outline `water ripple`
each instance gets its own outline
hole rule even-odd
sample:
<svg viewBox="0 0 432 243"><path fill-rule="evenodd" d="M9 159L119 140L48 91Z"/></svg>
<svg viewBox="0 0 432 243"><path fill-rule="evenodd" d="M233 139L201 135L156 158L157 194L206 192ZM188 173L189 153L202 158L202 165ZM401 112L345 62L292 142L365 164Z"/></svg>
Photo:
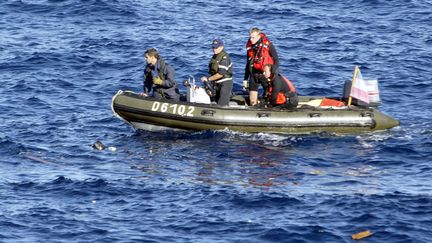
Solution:
<svg viewBox="0 0 432 243"><path fill-rule="evenodd" d="M432 223L429 216L432 211L431 194L431 138L432 124L430 120L432 28L431 5L428 1L396 1L364 0L350 4L321 1L221 1L210 4L206 1L173 1L99 0L8 0L0 4L2 38L0 66L3 87L0 91L0 150L3 172L0 178L1 241L18 242L51 241L55 242L110 241L188 242L350 242L352 234L367 230L375 233L365 241L380 242L429 242ZM111 114L111 96L119 89L141 91L145 49L155 46L167 61L174 66L178 83L190 74L199 77L207 73L211 40L217 36L222 38L234 64L235 91L240 91L244 72L248 29L254 26L262 28L279 51L281 71L294 82L301 95L324 95L337 97L341 95L344 81L352 78L354 65L360 66L364 77L378 78L383 112L401 120L401 126L386 132L342 136L323 133L304 135L249 134L228 131L178 132L151 132L135 131ZM106 145L106 150L96 150L91 146L98 140Z"/></svg>

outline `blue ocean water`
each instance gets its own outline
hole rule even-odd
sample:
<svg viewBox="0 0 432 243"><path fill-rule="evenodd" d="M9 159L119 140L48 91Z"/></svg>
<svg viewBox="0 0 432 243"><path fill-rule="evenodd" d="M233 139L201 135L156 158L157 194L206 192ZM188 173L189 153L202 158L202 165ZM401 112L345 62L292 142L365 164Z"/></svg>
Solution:
<svg viewBox="0 0 432 243"><path fill-rule="evenodd" d="M431 114L432 80L432 2L424 0L363 0L350 3L333 1L266 1L223 1L71 0L5 0L0 3L0 111L0 176L0 242L351 242L351 234L367 230L375 233L362 242L430 242L432 225L432 127ZM205 73L211 53L210 42L215 37L222 37L234 63L236 90L240 89L245 61L245 45L250 27L261 27L278 49L283 72L294 82L300 94L338 96L342 91L342 82L351 78L355 64L359 65L364 77L378 78L382 103L381 110L401 121L401 126L385 132L339 136L329 134L283 135L235 133L230 131L182 132L137 132L113 115L109 104L117 89L141 91L145 49L155 46L165 59L175 67L178 83L190 74L198 77ZM102 151L94 150L91 145L99 139L109 148Z"/></svg>

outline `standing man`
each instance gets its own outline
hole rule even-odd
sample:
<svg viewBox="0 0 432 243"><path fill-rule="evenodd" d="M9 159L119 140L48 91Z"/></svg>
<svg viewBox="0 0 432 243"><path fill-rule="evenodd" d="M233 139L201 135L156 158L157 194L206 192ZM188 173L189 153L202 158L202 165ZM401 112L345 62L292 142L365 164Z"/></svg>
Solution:
<svg viewBox="0 0 432 243"><path fill-rule="evenodd" d="M176 82L174 78L174 70L172 66L166 63L164 59L160 57L156 49L155 48L151 48L145 51L145 57L147 64L144 71L144 95L148 96L150 92L154 91L153 92L152 96L158 99L172 99L178 101L180 96L178 88Z"/></svg>
<svg viewBox="0 0 432 243"><path fill-rule="evenodd" d="M249 97L251 106L257 105L258 101L258 90L260 83L263 87L264 91L264 97L267 97L267 91L270 80L277 76L279 73L279 61L276 49L266 36L259 28L253 27L249 33L249 39L246 45L247 53L247 59L243 84L243 89L246 90L249 80L249 91L250 89Z"/></svg>
<svg viewBox="0 0 432 243"><path fill-rule="evenodd" d="M229 55L225 52L224 47L223 41L219 39L215 39L212 43L212 48L214 54L210 61L209 66L208 72L210 76L208 77L203 77L200 79L204 82L210 81L215 88L216 94L215 99L218 105L223 106L228 106L229 102L232 92L233 84L232 73L232 64Z"/></svg>

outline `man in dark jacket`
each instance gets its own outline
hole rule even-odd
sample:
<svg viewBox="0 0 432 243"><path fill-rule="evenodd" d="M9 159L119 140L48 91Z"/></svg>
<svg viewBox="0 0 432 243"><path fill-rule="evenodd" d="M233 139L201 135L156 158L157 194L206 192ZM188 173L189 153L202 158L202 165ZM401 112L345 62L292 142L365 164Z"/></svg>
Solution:
<svg viewBox="0 0 432 243"><path fill-rule="evenodd" d="M145 57L147 64L144 71L144 95L149 95L152 91L152 96L158 99L168 99L179 100L179 91L176 82L174 78L174 71L173 67L165 62L163 58L160 57L156 49L150 47L145 53Z"/></svg>
<svg viewBox="0 0 432 243"><path fill-rule="evenodd" d="M233 82L232 73L233 75L232 67L232 63L229 56L225 51L223 41L219 39L215 39L212 43L212 47L214 55L212 57L209 64L209 77L203 77L200 79L204 82L211 82L211 85L216 89L215 100L219 106L228 106L231 95L232 94Z"/></svg>

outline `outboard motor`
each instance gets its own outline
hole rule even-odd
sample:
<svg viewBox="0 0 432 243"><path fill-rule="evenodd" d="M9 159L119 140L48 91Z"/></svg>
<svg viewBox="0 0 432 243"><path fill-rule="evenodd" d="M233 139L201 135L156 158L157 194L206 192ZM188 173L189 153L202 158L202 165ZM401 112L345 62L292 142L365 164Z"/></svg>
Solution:
<svg viewBox="0 0 432 243"><path fill-rule="evenodd" d="M193 103L197 103L210 104L211 102L210 96L207 93L205 89L196 85L195 84L195 79L193 76L189 75L188 79L183 81L183 83L186 87L187 93L187 101Z"/></svg>

